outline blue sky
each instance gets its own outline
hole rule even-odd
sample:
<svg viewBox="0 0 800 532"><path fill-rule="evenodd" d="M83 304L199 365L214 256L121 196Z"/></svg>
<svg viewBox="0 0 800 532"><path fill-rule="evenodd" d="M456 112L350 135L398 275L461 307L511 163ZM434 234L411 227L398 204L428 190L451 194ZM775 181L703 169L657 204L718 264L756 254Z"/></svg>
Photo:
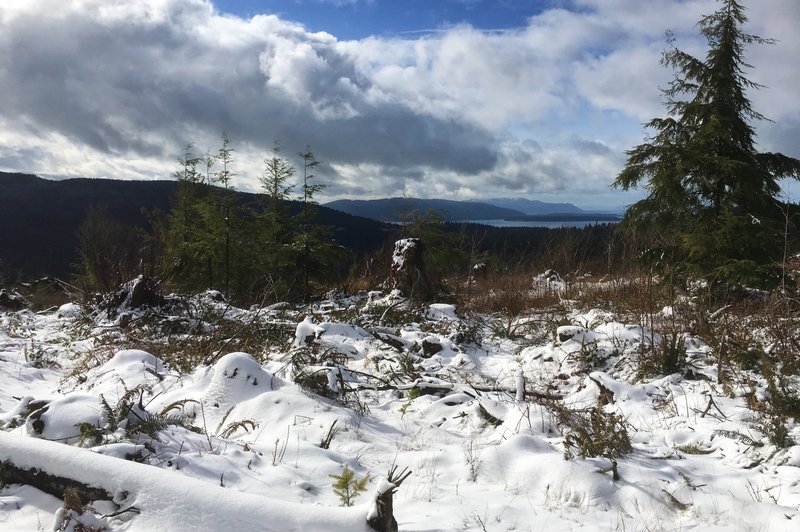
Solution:
<svg viewBox="0 0 800 532"><path fill-rule="evenodd" d="M190 143L198 153L216 153L224 130L236 149L234 186L257 192L264 158L277 140L289 159L309 144L323 163L316 173L327 186L320 200L401 196L452 199L520 197L557 202L569 201L587 209L619 209L642 197L643 191L623 193L609 187L625 163L625 152L646 138L642 123L665 114L660 90L673 75L659 64L667 29L674 31L677 46L702 58L706 50L695 23L718 6L714 0L428 0L1 0L0 11L0 169L57 178L76 176L124 179L169 179L185 146ZM747 75L767 88L749 93L755 108L773 121L754 124L760 149L800 157L800 68L800 0L744 0L750 19L747 31L778 40L775 46L748 47L745 58L755 67Z"/></svg>
<svg viewBox="0 0 800 532"><path fill-rule="evenodd" d="M524 27L528 19L555 3L550 1L520 0L288 0L281 1L267 0L216 0L215 4L220 11L242 17L251 17L258 14L275 14L283 18L302 22L310 31L326 31L342 39L360 39L370 36L400 36L409 34L433 32L464 24L483 30L505 30Z"/></svg>

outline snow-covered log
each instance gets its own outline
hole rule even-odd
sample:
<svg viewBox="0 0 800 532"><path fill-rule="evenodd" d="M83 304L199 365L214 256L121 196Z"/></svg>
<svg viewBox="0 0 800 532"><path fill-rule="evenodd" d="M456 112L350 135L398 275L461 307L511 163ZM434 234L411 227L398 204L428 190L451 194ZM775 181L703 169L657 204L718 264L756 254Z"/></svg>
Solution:
<svg viewBox="0 0 800 532"><path fill-rule="evenodd" d="M85 505L98 500L110 500L114 497L103 489L87 485L70 478L50 474L38 468L20 467L10 460L6 459L0 462L0 485L23 484L32 486L57 498L63 498L65 491L71 489L79 499L81 504Z"/></svg>
<svg viewBox="0 0 800 532"><path fill-rule="evenodd" d="M292 531L325 530L371 531L376 529L366 521L378 518L375 501L351 508L317 506L281 501L238 491L187 477L175 472L99 454L89 450L40 439L0 432L0 461L11 466L7 471L38 471L53 478L66 479L91 490L96 490L95 495L111 498L120 507L135 507L140 513L125 513L114 519L127 520L126 530L168 530L172 531L227 530ZM392 523L394 517L381 515L379 520ZM379 493L375 499L386 498L387 492Z"/></svg>

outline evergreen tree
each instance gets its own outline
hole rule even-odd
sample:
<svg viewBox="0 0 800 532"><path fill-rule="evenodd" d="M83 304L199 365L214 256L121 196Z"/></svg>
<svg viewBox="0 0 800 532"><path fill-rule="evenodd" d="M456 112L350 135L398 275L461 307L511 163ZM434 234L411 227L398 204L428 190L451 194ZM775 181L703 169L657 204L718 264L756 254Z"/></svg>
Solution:
<svg viewBox="0 0 800 532"><path fill-rule="evenodd" d="M211 170L216 162L216 158L207 150L201 159L201 161L205 167L205 178L201 181L205 184L209 185L213 184L214 180L214 175Z"/></svg>
<svg viewBox="0 0 800 532"><path fill-rule="evenodd" d="M232 178L235 174L231 171L234 150L231 146L230 140L226 132L222 132L222 144L215 159L221 163L222 168L214 174L217 182L222 185L224 191L222 195L222 211L224 218L225 231L224 236L224 290L228 294L230 282L230 266L231 260L230 251L232 216L236 215L236 210L231 201L231 182Z"/></svg>
<svg viewBox="0 0 800 532"><path fill-rule="evenodd" d="M215 274L219 269L221 250L218 244L222 240L223 226L215 196L211 188L203 185L206 178L198 170L199 164L204 163L209 176L211 164L208 157L195 156L191 144L186 146L182 157L178 159L179 169L172 175L178 179L177 197L169 218L169 229L166 236L166 253L170 271L179 287L183 289L194 290L213 287L215 283Z"/></svg>
<svg viewBox="0 0 800 532"><path fill-rule="evenodd" d="M454 231L452 225L448 228L443 217L432 209L423 214L416 211L402 215L403 223L400 227L400 237L405 238L419 238L423 245L427 272L437 291L446 291L442 281L447 275L464 273L470 266L467 262L467 257L463 250L464 242L458 239L464 238L465 234Z"/></svg>
<svg viewBox="0 0 800 532"><path fill-rule="evenodd" d="M308 224L314 212L314 207L316 203L314 200L314 196L326 188L325 184L311 182L316 176L311 172L321 164L314 155L310 145L307 145L305 150L298 154L303 161L303 182L301 186L302 193L299 199L302 203L302 209L301 220L303 224Z"/></svg>
<svg viewBox="0 0 800 532"><path fill-rule="evenodd" d="M268 289L276 300L288 297L291 291L293 274L292 267L292 258L289 252L291 237L288 224L288 216L285 211L285 204L294 185L287 184L295 173L295 166L280 155L280 145L275 141L270 156L264 160L264 173L261 180L267 203L264 210L262 226L263 236L262 240L265 246L262 262L265 268L265 281Z"/></svg>
<svg viewBox="0 0 800 532"><path fill-rule="evenodd" d="M186 241L188 237L190 223L192 216L198 193L198 188L196 185L200 182L201 178L197 168L201 159L194 154L192 148L192 144L187 144L184 148L183 158L178 158L179 169L171 175L178 180L178 203L173 213L177 216L181 240Z"/></svg>
<svg viewBox="0 0 800 532"><path fill-rule="evenodd" d="M311 147L307 145L304 151L298 154L303 162L303 174L299 199L301 203L301 210L298 216L297 233L295 237L295 248L299 255L299 264L302 275L302 297L304 301L308 301L310 294L310 281L312 275L319 274L331 268L336 260L339 250L332 242L329 234L319 226L313 224L313 219L317 211L314 196L326 188L325 184L312 182L316 177L312 172L321 164L314 155Z"/></svg>
<svg viewBox="0 0 800 532"><path fill-rule="evenodd" d="M672 35L668 40L669 48L663 55L661 63L675 69L675 78L664 91L668 117L652 119L646 126L655 132L646 142L629 151L627 165L616 179L614 186L627 190L646 182L648 196L630 208L623 223L629 227L648 231L655 242L649 254L665 270L679 275L703 277L715 284L770 286L777 282L777 264L783 253L781 226L782 207L777 198L780 191L778 180L783 177L800 177L800 161L780 154L756 152L752 122L764 118L752 108L746 92L760 87L745 77L744 71L749 67L742 54L746 45L769 43L773 41L743 32L742 26L748 21L738 0L721 0L719 9L699 22L700 31L708 43L708 53L703 61L675 47Z"/></svg>
<svg viewBox="0 0 800 532"><path fill-rule="evenodd" d="M172 174L178 181L177 193L170 215L159 224L153 224L159 237L164 243L168 271L178 289L191 291L220 287L226 294L244 297L250 293L252 277L256 276L257 246L252 245L256 239L249 221L255 217L234 201L232 179L235 174L232 170L234 149L227 134L222 134L222 145L214 156L208 152L202 157L195 156L189 144L184 150L183 156L178 159L179 170ZM204 172L198 172L199 165L204 165ZM211 172L216 163L220 169Z"/></svg>
<svg viewBox="0 0 800 532"><path fill-rule="evenodd" d="M360 479L356 478L355 473L346 463L341 475L328 475L336 481L332 485L332 489L342 502L342 506L349 507L353 506L354 500L357 497L367 489L367 483L369 480L369 475L366 475Z"/></svg>
<svg viewBox="0 0 800 532"><path fill-rule="evenodd" d="M280 147L277 140L273 146L271 156L264 160L264 173L261 179L261 182L268 200L267 211L270 222L273 227L277 227L282 216L282 203L289 199L291 191L295 185L287 185L288 181L295 175L295 166L280 156Z"/></svg>
<svg viewBox="0 0 800 532"><path fill-rule="evenodd" d="M230 139L226 132L222 132L222 144L216 156L216 161L221 162L222 168L214 174L216 181L226 190L231 190L231 180L236 174L231 171L231 166L233 162L233 153L235 149L231 147Z"/></svg>

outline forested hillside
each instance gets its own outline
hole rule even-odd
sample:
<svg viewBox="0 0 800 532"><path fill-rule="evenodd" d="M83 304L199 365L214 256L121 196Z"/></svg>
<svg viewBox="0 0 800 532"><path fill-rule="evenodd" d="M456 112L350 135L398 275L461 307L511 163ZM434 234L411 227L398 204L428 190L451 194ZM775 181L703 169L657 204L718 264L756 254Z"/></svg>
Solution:
<svg viewBox="0 0 800 532"><path fill-rule="evenodd" d="M178 185L177 181L139 181L84 179L80 178L54 181L27 174L0 172L0 259L4 272L13 278L18 275L27 278L43 275L70 276L79 260L79 228L91 209L102 209L113 220L125 225L148 229L152 223L146 212L160 211L168 212L172 207ZM356 217L331 209L320 207L315 215L315 223L332 228L334 238L342 245L356 251L374 250L387 239L387 227L371 220ZM257 194L235 192L235 203L259 208L262 200ZM285 201L288 215L296 214L300 208L299 202Z"/></svg>

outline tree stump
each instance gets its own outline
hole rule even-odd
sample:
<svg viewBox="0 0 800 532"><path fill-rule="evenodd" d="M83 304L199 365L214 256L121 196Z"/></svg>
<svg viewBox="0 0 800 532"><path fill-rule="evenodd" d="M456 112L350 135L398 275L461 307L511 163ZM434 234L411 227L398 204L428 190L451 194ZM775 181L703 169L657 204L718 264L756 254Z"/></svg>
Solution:
<svg viewBox="0 0 800 532"><path fill-rule="evenodd" d="M424 262L424 247L419 238L409 238L397 241L393 252L391 268L387 282L388 287L392 289L398 289L402 294L410 299L425 301L430 299L434 294L433 287L427 275Z"/></svg>

